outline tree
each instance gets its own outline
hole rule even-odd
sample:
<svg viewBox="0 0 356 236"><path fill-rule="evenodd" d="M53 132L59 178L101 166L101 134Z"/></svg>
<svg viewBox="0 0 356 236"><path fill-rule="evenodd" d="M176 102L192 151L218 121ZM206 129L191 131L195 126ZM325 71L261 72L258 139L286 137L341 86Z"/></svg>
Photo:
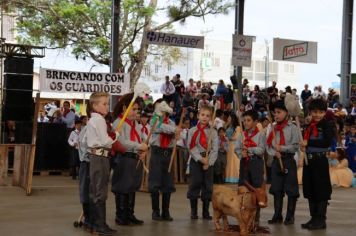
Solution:
<svg viewBox="0 0 356 236"><path fill-rule="evenodd" d="M71 48L73 54L78 58L85 58L89 57L99 63L109 65L110 61L111 6L112 0L7 0L8 5L17 12L18 16L17 28L19 41L28 44L41 44L51 48ZM192 17L203 18L208 15L227 14L232 5L226 0L167 0L159 2L158 0L121 0L119 45L117 49L119 53L118 67L131 74L131 84L134 85L140 76L148 54L163 55L176 55L176 49L169 47L163 48L155 46L149 46L142 37L147 31L171 31L175 22L184 23L187 18ZM166 13L166 21L162 23L156 23L155 19ZM173 61L177 58L172 57Z"/></svg>

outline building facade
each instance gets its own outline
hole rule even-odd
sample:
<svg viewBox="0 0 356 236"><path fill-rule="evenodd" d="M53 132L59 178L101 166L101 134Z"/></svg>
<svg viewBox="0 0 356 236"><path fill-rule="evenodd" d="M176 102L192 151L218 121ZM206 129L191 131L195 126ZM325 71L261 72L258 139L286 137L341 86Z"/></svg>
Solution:
<svg viewBox="0 0 356 236"><path fill-rule="evenodd" d="M231 84L230 77L233 73L233 67L231 66L232 48L232 40L215 40L206 38L204 50L185 48L181 48L182 59L177 63L173 65L156 58L148 57L147 62L141 76L141 80L149 83L152 87L155 93L159 93L159 87L164 81L166 75L172 76L178 73L181 75L181 79L187 84L188 80L192 77L195 81L200 80L203 82L210 82L217 83L220 79L224 80L226 84ZM277 87L282 90L287 86L294 88L298 88L298 83L299 69L297 63L281 61L272 61L272 50L270 46L268 69L269 71L268 76L269 86L273 81L277 81ZM253 53L251 67L243 67L243 77L250 81L249 86L259 85L261 89L265 87L266 75L265 67L266 63L266 44L253 43Z"/></svg>

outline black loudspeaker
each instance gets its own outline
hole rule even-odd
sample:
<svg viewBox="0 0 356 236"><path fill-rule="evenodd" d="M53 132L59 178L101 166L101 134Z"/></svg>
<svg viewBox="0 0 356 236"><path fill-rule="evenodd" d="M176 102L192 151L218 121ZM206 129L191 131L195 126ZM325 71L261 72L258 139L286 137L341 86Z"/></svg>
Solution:
<svg viewBox="0 0 356 236"><path fill-rule="evenodd" d="M29 58L6 58L4 64L4 95L3 118L4 120L25 121L32 121L34 116L34 104L32 96L33 76L33 59Z"/></svg>
<svg viewBox="0 0 356 236"><path fill-rule="evenodd" d="M23 58L9 57L5 59L4 64L4 73L8 73L25 74L33 74L33 64L34 62L32 58Z"/></svg>

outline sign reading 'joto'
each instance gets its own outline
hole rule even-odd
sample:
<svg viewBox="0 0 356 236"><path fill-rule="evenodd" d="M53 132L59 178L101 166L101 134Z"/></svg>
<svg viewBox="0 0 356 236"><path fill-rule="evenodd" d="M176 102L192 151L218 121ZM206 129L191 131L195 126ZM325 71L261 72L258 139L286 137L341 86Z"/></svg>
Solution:
<svg viewBox="0 0 356 236"><path fill-rule="evenodd" d="M197 48L203 49L204 47L204 37L202 36L198 36L180 35L157 32L149 31L151 32L147 32L146 37L146 42L149 44L163 45L170 46L182 47Z"/></svg>
<svg viewBox="0 0 356 236"><path fill-rule="evenodd" d="M276 60L293 61L298 62L313 63L317 63L317 42L304 41L298 40L292 40L286 39L274 38L273 45L274 50L273 55L273 59Z"/></svg>
<svg viewBox="0 0 356 236"><path fill-rule="evenodd" d="M287 59L304 56L307 55L308 51L308 42L303 42L305 43L296 44L288 46L285 46L283 52L283 59Z"/></svg>

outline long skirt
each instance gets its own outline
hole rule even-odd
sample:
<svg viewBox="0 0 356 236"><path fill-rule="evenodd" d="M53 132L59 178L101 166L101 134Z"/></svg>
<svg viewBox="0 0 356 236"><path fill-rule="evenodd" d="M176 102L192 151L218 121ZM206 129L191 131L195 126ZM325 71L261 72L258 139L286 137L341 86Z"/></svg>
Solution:
<svg viewBox="0 0 356 236"><path fill-rule="evenodd" d="M225 182L228 183L238 183L239 178L240 160L234 151L234 146L233 142L230 141L229 143L229 147L227 155L227 162L225 172Z"/></svg>

